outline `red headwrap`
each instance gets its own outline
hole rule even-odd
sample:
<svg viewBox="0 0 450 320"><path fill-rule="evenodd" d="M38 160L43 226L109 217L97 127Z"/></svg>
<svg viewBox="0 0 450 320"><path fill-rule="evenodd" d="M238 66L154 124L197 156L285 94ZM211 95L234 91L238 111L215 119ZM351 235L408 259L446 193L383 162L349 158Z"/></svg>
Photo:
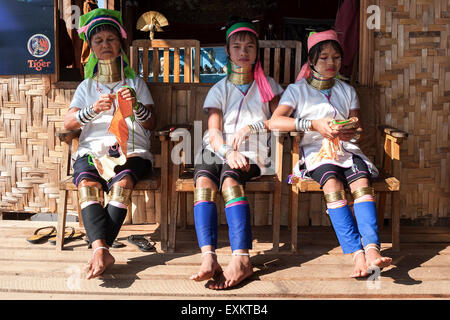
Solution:
<svg viewBox="0 0 450 320"><path fill-rule="evenodd" d="M337 34L334 30L326 30L328 31L318 32L314 33L308 37L308 42L307 40L308 48L308 53L312 47L318 43L323 41L332 40L339 42ZM311 71L308 60L302 67L297 77L296 82L302 79L303 78L307 78L311 75Z"/></svg>

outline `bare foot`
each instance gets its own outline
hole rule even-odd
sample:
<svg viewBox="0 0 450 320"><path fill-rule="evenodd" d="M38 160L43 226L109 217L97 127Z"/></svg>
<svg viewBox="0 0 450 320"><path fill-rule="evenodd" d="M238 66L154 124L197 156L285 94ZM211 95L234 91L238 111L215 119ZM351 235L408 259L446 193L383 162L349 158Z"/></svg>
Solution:
<svg viewBox="0 0 450 320"><path fill-rule="evenodd" d="M358 251L354 252L353 255L354 267L353 272L350 276L350 277L355 278L364 277L368 276L367 269L366 261L363 249Z"/></svg>
<svg viewBox="0 0 450 320"><path fill-rule="evenodd" d="M231 260L226 269L215 282L211 283L209 287L211 289L219 290L229 288L234 286L238 284L253 274L253 267L251 263L249 255L233 255Z"/></svg>
<svg viewBox="0 0 450 320"><path fill-rule="evenodd" d="M388 266L392 263L392 258L388 257L385 257L381 256L378 246L370 244L368 245L367 245L365 249L365 253L367 264L369 268L377 267L381 269L382 269Z"/></svg>
<svg viewBox="0 0 450 320"><path fill-rule="evenodd" d="M190 279L196 281L202 281L207 280L211 278L217 277L218 275L222 273L222 269L220 265L218 263L216 254L214 254L210 252L209 252L205 254L202 254L202 264L201 264L199 272L195 274L191 275Z"/></svg>
<svg viewBox="0 0 450 320"><path fill-rule="evenodd" d="M115 262L114 258L105 247L97 247L98 249L94 249L93 255L87 266L86 270L87 274L86 278L89 279L101 276L108 267L112 266Z"/></svg>

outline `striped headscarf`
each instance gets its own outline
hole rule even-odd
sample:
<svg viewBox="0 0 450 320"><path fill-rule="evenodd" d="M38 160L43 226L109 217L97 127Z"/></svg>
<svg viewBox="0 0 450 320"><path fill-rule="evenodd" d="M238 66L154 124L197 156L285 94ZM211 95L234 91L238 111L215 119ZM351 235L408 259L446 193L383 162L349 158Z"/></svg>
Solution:
<svg viewBox="0 0 450 320"><path fill-rule="evenodd" d="M127 39L127 34L123 27L121 12L113 10L98 8L87 13L81 16L79 22L79 29L77 30L80 38L88 43L92 32L97 27L103 25L111 25L116 28L123 39ZM91 52L87 64L85 65L84 72L85 78L93 78L93 77L97 70L98 59L92 51ZM121 51L124 64L124 74L126 78L135 78L135 71L130 67L129 61L122 47Z"/></svg>

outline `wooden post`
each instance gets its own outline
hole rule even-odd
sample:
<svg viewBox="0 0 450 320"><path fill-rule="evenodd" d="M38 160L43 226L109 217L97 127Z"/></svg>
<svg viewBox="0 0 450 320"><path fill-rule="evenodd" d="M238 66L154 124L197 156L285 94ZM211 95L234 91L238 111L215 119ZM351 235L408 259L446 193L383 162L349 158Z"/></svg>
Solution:
<svg viewBox="0 0 450 320"><path fill-rule="evenodd" d="M161 165L161 215L160 219L161 239L161 248L163 251L167 251L168 229L167 221L168 219L168 207L169 199L168 188L169 178L168 165ZM163 136L160 136L161 146L161 164L169 164L169 149L167 137Z"/></svg>
<svg viewBox="0 0 450 320"><path fill-rule="evenodd" d="M164 83L170 82L170 53L169 48L164 48L164 55L163 53L164 59L164 64L163 81Z"/></svg>
<svg viewBox="0 0 450 320"><path fill-rule="evenodd" d="M182 82L187 83L188 83L192 82L191 78L192 66L191 51L191 47L187 46L184 49L184 81Z"/></svg>
<svg viewBox="0 0 450 320"><path fill-rule="evenodd" d="M175 48L174 51L174 83L179 83L180 81L180 57L179 48Z"/></svg>
<svg viewBox="0 0 450 320"><path fill-rule="evenodd" d="M148 82L149 73L148 68L148 62L149 48L147 47L143 47L142 59L143 71L143 77L146 82ZM154 81L155 81L154 77L153 80Z"/></svg>
<svg viewBox="0 0 450 320"><path fill-rule="evenodd" d="M153 51L153 82L159 82L160 67L159 54L159 48L155 48L154 46Z"/></svg>
<svg viewBox="0 0 450 320"><path fill-rule="evenodd" d="M199 83L200 81L200 42L198 41L194 48L195 48L195 52L194 67L194 81L195 83Z"/></svg>
<svg viewBox="0 0 450 320"><path fill-rule="evenodd" d="M139 48L136 46L132 45L130 48L130 62L131 68L135 71L138 76L139 73L138 67L138 63L139 57L138 59ZM143 79L147 82L148 82L148 79Z"/></svg>
<svg viewBox="0 0 450 320"><path fill-rule="evenodd" d="M275 152L275 166L276 172L275 183L275 187L273 199L273 220L272 224L273 232L273 251L278 253L279 249L280 234L281 196L282 167L283 145L284 135L278 132L274 132L276 140Z"/></svg>
<svg viewBox="0 0 450 320"><path fill-rule="evenodd" d="M68 190L60 190L59 199L59 209L57 223L57 227L56 246L56 250L59 251L63 250L66 219L67 202Z"/></svg>
<svg viewBox="0 0 450 320"><path fill-rule="evenodd" d="M296 253L297 251L298 227L298 206L299 196L297 184L293 183L291 186L291 193L290 202L291 212L290 210L291 218L291 252ZM290 166L292 167L298 163L299 159L299 150L300 136L299 135L293 137L291 152L292 165Z"/></svg>
<svg viewBox="0 0 450 320"><path fill-rule="evenodd" d="M178 210L179 194L176 190L176 182L179 176L180 165L170 165L169 182L170 198L169 196L170 209L169 207L170 217L169 231L168 250L170 252L174 252L175 250L176 241L177 219Z"/></svg>

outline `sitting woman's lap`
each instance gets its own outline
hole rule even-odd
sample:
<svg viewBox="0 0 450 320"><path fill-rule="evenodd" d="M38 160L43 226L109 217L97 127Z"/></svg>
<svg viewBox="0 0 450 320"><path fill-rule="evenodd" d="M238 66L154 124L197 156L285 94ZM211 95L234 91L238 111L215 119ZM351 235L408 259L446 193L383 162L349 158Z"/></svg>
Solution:
<svg viewBox="0 0 450 320"><path fill-rule="evenodd" d="M362 179L366 179L370 185L371 174L370 176L369 170L365 162L358 156L353 156L354 163L353 167L346 168L331 164L324 164L309 173L310 177L320 184L322 190L327 183L327 182L334 183L336 182L332 180L337 180L342 183L342 187L345 188L349 186L358 180Z"/></svg>
<svg viewBox="0 0 450 320"><path fill-rule="evenodd" d="M114 168L116 175L109 181L104 180L99 174L97 169L88 155L77 158L73 165L73 182L77 187L81 186L87 182L84 181L93 181L100 184L104 191L109 192L112 186L116 184L126 188L133 188L136 183L150 175L152 171L152 165L151 161L140 157L132 157L128 158L125 164ZM82 180L83 184L81 184Z"/></svg>

